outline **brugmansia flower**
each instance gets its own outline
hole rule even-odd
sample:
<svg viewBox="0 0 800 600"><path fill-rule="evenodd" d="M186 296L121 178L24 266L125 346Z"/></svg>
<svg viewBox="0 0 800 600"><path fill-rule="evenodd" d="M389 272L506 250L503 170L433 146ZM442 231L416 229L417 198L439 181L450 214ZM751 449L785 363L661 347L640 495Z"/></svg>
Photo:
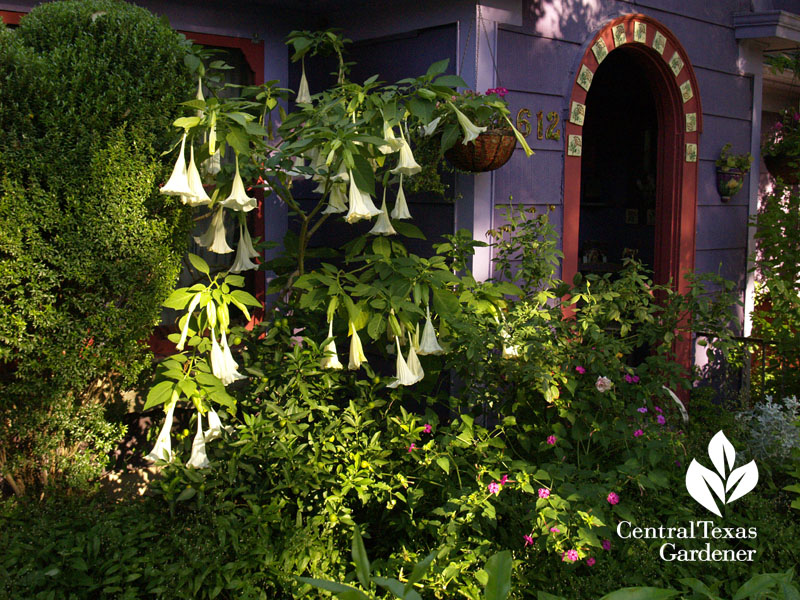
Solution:
<svg viewBox="0 0 800 600"><path fill-rule="evenodd" d="M218 174L221 170L221 147L217 147L216 151L203 163L204 168L207 174L214 176Z"/></svg>
<svg viewBox="0 0 800 600"><path fill-rule="evenodd" d="M346 183L332 183L331 190L328 199L328 205L323 212L323 214L328 214L345 212L348 210L347 201L347 196L345 192L346 187Z"/></svg>
<svg viewBox="0 0 800 600"><path fill-rule="evenodd" d="M339 361L332 329L332 319L329 323L329 328L328 337L332 340L323 348L323 357L320 362L320 367L326 369L343 369L343 364Z"/></svg>
<svg viewBox="0 0 800 600"><path fill-rule="evenodd" d="M418 354L423 355L439 355L444 353L444 349L439 344L437 339L436 332L431 320L430 311L429 307L426 307L427 314L425 325L423 329L421 341L419 345L419 349Z"/></svg>
<svg viewBox="0 0 800 600"><path fill-rule="evenodd" d="M417 379L417 381L421 381L424 377L424 371L415 351L414 344L409 332L409 352L406 361L408 368Z"/></svg>
<svg viewBox="0 0 800 600"><path fill-rule="evenodd" d="M221 437L222 427L221 421L217 412L212 409L209 409L208 414L208 422L209 428L204 432L205 441L208 442Z"/></svg>
<svg viewBox="0 0 800 600"><path fill-rule="evenodd" d="M400 180L399 189L395 205L391 213L391 217L394 219L410 219L412 218L408 208L403 188L403 176L401 173Z"/></svg>
<svg viewBox="0 0 800 600"><path fill-rule="evenodd" d="M193 441L190 459L187 463L188 466L198 469L207 468L210 466L205 447L205 437L202 428L202 415L198 411L197 418L197 431Z"/></svg>
<svg viewBox="0 0 800 600"><path fill-rule="evenodd" d="M424 136L427 137L431 136L435 131L442 117L440 116L430 122L428 125L422 126L422 131Z"/></svg>
<svg viewBox="0 0 800 600"><path fill-rule="evenodd" d="M389 218L385 200L386 190L384 190L383 200L379 215L373 227L369 232L370 234L379 235L386 235L384 236L395 235L397 233L393 227Z"/></svg>
<svg viewBox="0 0 800 600"><path fill-rule="evenodd" d="M233 273L237 273L248 270L253 270L258 268L258 264L254 263L250 260L251 256L250 251L254 251L248 234L246 240L243 231L247 231L247 228L240 223L239 228L240 234L240 238L234 262L229 271Z"/></svg>
<svg viewBox="0 0 800 600"><path fill-rule="evenodd" d="M187 134L184 133L181 144L180 150L172 173L169 179L160 190L162 194L193 197L194 193L190 186L185 158L185 145Z"/></svg>
<svg viewBox="0 0 800 600"><path fill-rule="evenodd" d="M396 337L397 350L396 367L396 380L388 385L389 388L396 388L401 385L406 386L415 384L418 380L416 376L412 373L402 355L398 337Z"/></svg>
<svg viewBox="0 0 800 600"><path fill-rule="evenodd" d="M227 385L237 380L246 379L246 377L238 372L238 365L233 358L232 354L227 342L226 333L224 329L221 330L221 345L225 368L225 377L220 377L224 385Z"/></svg>
<svg viewBox="0 0 800 600"><path fill-rule="evenodd" d="M159 434L153 449L145 458L152 461L161 460L169 461L172 457L171 442L170 434L172 426L174 409L176 405L177 394L173 392L172 398L166 412L165 422Z"/></svg>
<svg viewBox="0 0 800 600"><path fill-rule="evenodd" d="M402 140L397 139L394 133L393 127L392 127L384 120L383 129L383 135L386 143L378 147L378 150L383 154L390 154L400 149L402 145Z"/></svg>
<svg viewBox="0 0 800 600"><path fill-rule="evenodd" d="M400 140L399 158L397 167L391 170L391 173L395 174L399 173L410 176L418 173L423 169L415 160L410 146L403 136ZM402 135L402 126L401 128L401 137Z"/></svg>
<svg viewBox="0 0 800 600"><path fill-rule="evenodd" d="M350 224L362 219L370 219L375 216L379 215L381 211L375 207L369 194L361 191L356 184L351 172L350 176L349 197L349 208L348 213L345 219Z"/></svg>
<svg viewBox="0 0 800 600"><path fill-rule="evenodd" d="M230 195L221 203L223 207L229 208L233 210L247 212L257 207L257 199L247 196L239 170L238 161L238 154L236 154L235 174Z"/></svg>
<svg viewBox="0 0 800 600"><path fill-rule="evenodd" d="M454 111L461 126L463 131L463 138L462 143L465 144L472 141L477 138L479 134L486 131L488 127L479 127L473 124L466 115L465 115L450 102L447 102Z"/></svg>
<svg viewBox="0 0 800 600"><path fill-rule="evenodd" d="M195 237L195 241L200 245L207 248L211 251L220 254L233 253L233 249L229 247L226 241L226 233L224 223L223 207L221 206L214 211L208 230L201 236Z"/></svg>
<svg viewBox="0 0 800 600"><path fill-rule="evenodd" d="M188 180L190 189L194 195L190 196L181 195L181 199L183 203L192 206L206 205L211 203L211 198L208 196L203 187L201 178L194 159L194 146L190 145L190 160L188 168Z"/></svg>
<svg viewBox="0 0 800 600"><path fill-rule="evenodd" d="M183 350L188 335L189 323L192 314L201 299L201 293L197 292L190 303L183 328L182 330L180 339L176 347L179 352Z"/></svg>
<svg viewBox="0 0 800 600"><path fill-rule="evenodd" d="M349 325L351 333L351 338L348 369L355 370L359 368L361 364L367 362L367 359L363 351L362 343L353 323L351 321Z"/></svg>
<svg viewBox="0 0 800 600"><path fill-rule="evenodd" d="M249 231L243 220L243 214L240 223L240 244L244 244L245 250L249 258L257 258L261 256L260 252L254 248Z"/></svg>
<svg viewBox="0 0 800 600"><path fill-rule="evenodd" d="M298 91L296 99L296 103L311 103L311 97L309 88L305 72L304 63L304 59L302 62L302 73Z"/></svg>

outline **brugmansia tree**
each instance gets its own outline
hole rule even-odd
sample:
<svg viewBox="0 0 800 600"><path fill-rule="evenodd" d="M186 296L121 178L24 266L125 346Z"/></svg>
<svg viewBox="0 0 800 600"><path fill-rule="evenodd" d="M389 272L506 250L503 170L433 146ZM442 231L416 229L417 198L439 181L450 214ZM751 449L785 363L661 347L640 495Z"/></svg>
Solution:
<svg viewBox="0 0 800 600"><path fill-rule="evenodd" d="M160 156L170 142L169 124L179 115L178 104L193 89L190 74L184 63L186 40L153 15L126 2L107 0L48 2L34 9L14 31L0 25L0 280L0 476L17 493L39 489L46 483L61 482L80 487L101 472L121 429L106 422L103 396L92 391L131 382L148 362L145 341L160 318L161 304L173 286L185 246L190 214L179 201L157 193L165 177L165 159Z"/></svg>
<svg viewBox="0 0 800 600"><path fill-rule="evenodd" d="M233 410L233 400L224 387L242 377L229 346L231 306L249 318L247 307L259 304L243 290L240 272L258 267L251 259L257 256L244 224L244 214L257 206L244 182L278 196L289 208L299 227L296 236L287 247L287 257L276 265L278 275L272 285L281 297L297 303L298 308L325 311L328 331L320 366L335 369L344 367L336 354L335 317L345 320L350 346L348 369L357 370L367 361L361 336L376 341L387 334L396 354L396 374L388 387L414 385L425 376L417 355L444 353L433 324L437 314L441 325L460 310L459 299L447 288L456 278L445 255L427 259L410 254L394 236L423 237L411 220L403 183L422 171L412 150L412 140L439 135L441 153L456 143L469 143L486 127L477 127L456 105L457 87L467 87L460 77L446 74L447 60L434 63L424 75L387 85L374 76L361 83L350 81L342 53L346 41L330 30L317 33L294 31L289 37L294 62L321 52L339 57L336 84L312 97L303 67L295 111L286 114L278 105L290 93L273 81L259 87L245 88L237 99L223 99L215 92L206 100L199 86L196 98L183 104L194 113L174 121L181 131L173 173L161 193L179 197L188 205L209 205L212 216L208 231L196 241L216 253L233 252L226 242L226 221L234 221L240 232L234 265L226 273L210 274L207 263L193 256L194 267L209 275L210 284L175 290L166 305L185 312L180 322L181 334L173 336L180 352L163 364L160 378L148 397L147 408L163 404L168 418L151 459L172 456L167 440L174 404L182 399L192 402L200 413L216 420L215 404ZM346 249L347 269L330 264L308 271L309 240L330 219L339 219L344 228L361 221L374 222L367 236L356 236ZM475 306L498 321L505 293L520 294L515 284L475 287ZM479 99L469 96L470 109L484 112L508 123L528 156L533 153L509 120L507 103L493 91ZM292 194L293 180L313 179L318 200L310 207L300 204ZM205 464L201 449L204 439L199 421L191 462ZM233 154L233 160L221 168L221 158ZM276 111L281 124L273 123Z"/></svg>

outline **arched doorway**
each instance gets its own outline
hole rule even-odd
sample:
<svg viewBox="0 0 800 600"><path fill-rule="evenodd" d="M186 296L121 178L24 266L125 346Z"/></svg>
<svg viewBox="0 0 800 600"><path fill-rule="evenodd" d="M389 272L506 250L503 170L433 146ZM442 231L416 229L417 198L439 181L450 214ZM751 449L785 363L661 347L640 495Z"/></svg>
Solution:
<svg viewBox="0 0 800 600"><path fill-rule="evenodd" d="M621 260L626 248L637 251L640 258L654 269L658 283L672 282L680 292L686 289L685 275L694 268L697 185L697 144L703 121L696 79L688 57L676 37L660 23L643 15L627 15L607 23L591 41L581 59L571 91L569 120L565 127L565 161L562 277L569 282L580 269L594 240L600 248L586 257L614 262Z"/></svg>

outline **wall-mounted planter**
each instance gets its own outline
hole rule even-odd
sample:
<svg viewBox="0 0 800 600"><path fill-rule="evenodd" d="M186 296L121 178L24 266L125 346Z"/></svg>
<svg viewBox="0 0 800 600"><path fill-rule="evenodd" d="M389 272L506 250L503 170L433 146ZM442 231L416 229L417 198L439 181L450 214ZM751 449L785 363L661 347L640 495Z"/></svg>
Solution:
<svg viewBox="0 0 800 600"><path fill-rule="evenodd" d="M718 192L721 198L722 202L728 202L734 195L740 191L743 185L745 172L738 169L730 169L724 170L717 167L717 186Z"/></svg>
<svg viewBox="0 0 800 600"><path fill-rule="evenodd" d="M794 185L800 183L800 157L784 155L770 156L765 155L763 158L768 171L773 177L782 179L785 184Z"/></svg>
<svg viewBox="0 0 800 600"><path fill-rule="evenodd" d="M516 144L516 139L511 130L489 130L480 134L475 140L466 144L458 141L444 153L445 158L457 169L469 172L483 172L495 170L501 167L510 159Z"/></svg>

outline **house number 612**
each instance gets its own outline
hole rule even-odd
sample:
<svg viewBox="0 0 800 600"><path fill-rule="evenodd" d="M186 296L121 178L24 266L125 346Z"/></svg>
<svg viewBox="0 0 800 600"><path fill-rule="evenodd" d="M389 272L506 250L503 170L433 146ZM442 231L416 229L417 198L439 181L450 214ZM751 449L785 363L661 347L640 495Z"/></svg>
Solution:
<svg viewBox="0 0 800 600"><path fill-rule="evenodd" d="M559 116L557 112L553 111L547 114L548 126L544 132L544 114L541 110L536 113L537 123L537 139L560 140L560 132L557 128L559 121ZM531 111L526 108L518 110L516 121L516 126L524 136L528 136L531 132L531 125L530 121Z"/></svg>

